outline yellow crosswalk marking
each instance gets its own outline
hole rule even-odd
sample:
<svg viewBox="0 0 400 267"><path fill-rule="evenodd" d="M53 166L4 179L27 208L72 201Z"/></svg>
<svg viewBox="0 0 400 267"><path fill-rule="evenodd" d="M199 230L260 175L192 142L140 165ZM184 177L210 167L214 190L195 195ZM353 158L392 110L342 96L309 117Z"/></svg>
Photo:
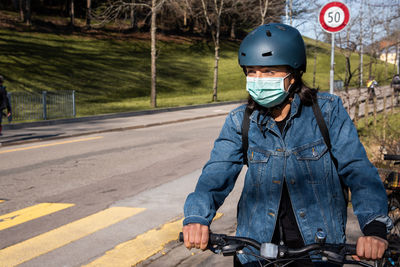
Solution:
<svg viewBox="0 0 400 267"><path fill-rule="evenodd" d="M143 261L162 250L165 245L172 241L177 240L179 232L182 230L182 219L176 221L168 223L157 229L153 229L145 233L138 236L134 239L120 244L113 249L109 251L103 256L83 267L106 267L110 266L126 267L133 266ZM214 220L219 219L223 214L218 212Z"/></svg>
<svg viewBox="0 0 400 267"><path fill-rule="evenodd" d="M74 206L74 204L60 203L41 203L36 205L29 207L13 212L0 216L0 231L26 222L58 211Z"/></svg>
<svg viewBox="0 0 400 267"><path fill-rule="evenodd" d="M95 232L141 212L145 210L144 208L112 207L105 210L68 224L17 244L0 250L0 260L1 266L14 266L32 259L53 250L61 247Z"/></svg>
<svg viewBox="0 0 400 267"><path fill-rule="evenodd" d="M66 144L80 142L94 140L104 138L101 136L96 136L98 137L93 137L81 139L73 140L66 141L53 143L38 145L26 147L19 148L0 151L0 154L8 153L13 152L27 150L39 148L54 146L64 144Z"/></svg>

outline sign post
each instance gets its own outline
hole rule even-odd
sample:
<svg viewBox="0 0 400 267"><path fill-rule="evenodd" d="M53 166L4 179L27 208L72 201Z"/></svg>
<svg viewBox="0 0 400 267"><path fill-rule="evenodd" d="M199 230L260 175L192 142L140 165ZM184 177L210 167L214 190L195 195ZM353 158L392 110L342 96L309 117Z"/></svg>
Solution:
<svg viewBox="0 0 400 267"><path fill-rule="evenodd" d="M327 32L332 34L332 39L331 46L332 44L331 57L330 82L330 93L333 94L334 84L334 42L335 38L334 37L335 33L339 32L345 28L348 23L350 19L350 13L348 7L342 2L335 1L325 4L321 9L319 15L319 22L322 28Z"/></svg>

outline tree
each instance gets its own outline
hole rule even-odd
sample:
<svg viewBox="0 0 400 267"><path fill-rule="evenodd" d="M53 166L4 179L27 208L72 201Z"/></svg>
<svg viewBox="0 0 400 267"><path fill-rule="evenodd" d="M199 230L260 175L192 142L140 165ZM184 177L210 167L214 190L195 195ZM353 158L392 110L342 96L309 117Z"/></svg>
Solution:
<svg viewBox="0 0 400 267"><path fill-rule="evenodd" d="M75 23L75 15L74 0L70 0L70 26L73 27L74 27Z"/></svg>
<svg viewBox="0 0 400 267"><path fill-rule="evenodd" d="M151 107L156 108L157 106L157 91L156 87L157 73L156 65L157 59L156 34L157 28L156 17L157 19L157 13L162 7L166 0L155 0L137 1L137 2L129 0L109 0L106 5L101 7L102 8L100 12L96 17L102 22L99 23L104 24L110 21L115 21L119 19L124 14L131 10L132 7L143 7L149 9L149 13L151 16L151 26L150 30L151 42L151 80L150 101Z"/></svg>
<svg viewBox="0 0 400 267"><path fill-rule="evenodd" d="M18 0L19 7L20 19L21 21L25 21L24 10L24 6L23 8L24 1L22 0Z"/></svg>
<svg viewBox="0 0 400 267"><path fill-rule="evenodd" d="M265 20L267 13L269 4L269 0L259 0L260 13L261 21L261 25L265 24Z"/></svg>
<svg viewBox="0 0 400 267"><path fill-rule="evenodd" d="M213 90L213 94L212 101L217 101L218 79L219 52L220 46L219 47L220 39L220 35L221 17L222 11L224 7L224 0L201 0L202 5L205 19L208 25L211 29L211 33L214 44L214 69Z"/></svg>
<svg viewBox="0 0 400 267"><path fill-rule="evenodd" d="M91 0L87 0L86 11L86 27L89 28L91 27Z"/></svg>
<svg viewBox="0 0 400 267"><path fill-rule="evenodd" d="M28 25L28 26L31 25L31 0L18 0L18 7L20 16L20 20Z"/></svg>

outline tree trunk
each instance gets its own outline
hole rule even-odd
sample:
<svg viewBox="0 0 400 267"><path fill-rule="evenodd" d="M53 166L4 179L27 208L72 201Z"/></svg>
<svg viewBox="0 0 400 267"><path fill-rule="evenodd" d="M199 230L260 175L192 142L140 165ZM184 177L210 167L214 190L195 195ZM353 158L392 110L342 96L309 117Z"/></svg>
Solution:
<svg viewBox="0 0 400 267"><path fill-rule="evenodd" d="M91 0L87 0L86 18L86 27L89 28L91 27Z"/></svg>
<svg viewBox="0 0 400 267"><path fill-rule="evenodd" d="M387 112L386 107L387 103L386 92L384 92L383 97L383 110L384 108L383 113L383 128L382 132L383 130L382 136L383 134L383 139L385 142L386 138L386 132L387 116Z"/></svg>
<svg viewBox="0 0 400 267"><path fill-rule="evenodd" d="M132 30L135 29L136 29L136 24L135 13L135 9L134 5L131 5L130 10L130 26ZM133 1L132 2L133 4Z"/></svg>
<svg viewBox="0 0 400 267"><path fill-rule="evenodd" d="M157 107L156 96L156 59L157 55L156 44L156 32L157 28L156 21L156 0L152 0L152 6L151 13L152 11L151 18L151 107L155 108Z"/></svg>
<svg viewBox="0 0 400 267"><path fill-rule="evenodd" d="M384 67L385 75L385 80L389 79L388 78L388 59L389 47L386 48L385 59L385 63Z"/></svg>
<svg viewBox="0 0 400 267"><path fill-rule="evenodd" d="M233 19L232 20L230 35L231 40L232 39L236 39L235 29L236 27L236 20L235 18Z"/></svg>
<svg viewBox="0 0 400 267"><path fill-rule="evenodd" d="M377 119L377 95L375 94L373 98L373 123L374 129L376 129Z"/></svg>
<svg viewBox="0 0 400 267"><path fill-rule="evenodd" d="M187 23L187 11L185 7L184 14L183 21L183 25L186 29Z"/></svg>
<svg viewBox="0 0 400 267"><path fill-rule="evenodd" d="M372 61L373 59L371 54L369 62L369 70L368 79L371 79L372 75Z"/></svg>
<svg viewBox="0 0 400 267"><path fill-rule="evenodd" d="M350 94L348 89L349 85L350 82L352 78L351 67L350 56L352 55L346 55L346 66L345 83L345 90L347 94L348 106L348 112L350 115L350 110L351 106L350 105Z"/></svg>
<svg viewBox="0 0 400 267"><path fill-rule="evenodd" d="M24 9L24 2L23 0L19 0L19 8L20 18L21 22L25 22L25 19L24 12L25 14Z"/></svg>
<svg viewBox="0 0 400 267"><path fill-rule="evenodd" d="M369 126L369 120L368 122L369 118L369 95L367 92L365 100L364 113L364 115L365 125L367 129Z"/></svg>
<svg viewBox="0 0 400 267"><path fill-rule="evenodd" d="M316 76L317 60L317 48L316 50L318 43L317 39L316 41L315 39L314 55L314 63L313 76L313 80L312 84L313 88L316 88L315 81L316 83Z"/></svg>
<svg viewBox="0 0 400 267"><path fill-rule="evenodd" d="M220 25L219 18L217 21L215 39L215 60L214 71L213 90L213 101L216 102L217 100L218 81L218 73L219 55L219 45L220 29Z"/></svg>
<svg viewBox="0 0 400 267"><path fill-rule="evenodd" d="M74 0L70 0L70 26L74 27L72 26L76 25L74 23Z"/></svg>
<svg viewBox="0 0 400 267"><path fill-rule="evenodd" d="M259 0L260 9L261 17L261 25L265 24L265 20L266 16L268 10L269 0L265 0L265 3L263 2L264 0Z"/></svg>
<svg viewBox="0 0 400 267"><path fill-rule="evenodd" d="M25 19L26 25L30 26L31 24L31 0L26 0L25 13Z"/></svg>
<svg viewBox="0 0 400 267"><path fill-rule="evenodd" d="M393 66L393 72L396 73L397 73L398 55L399 57L398 52L398 45L396 45L395 60L394 59L395 64Z"/></svg>

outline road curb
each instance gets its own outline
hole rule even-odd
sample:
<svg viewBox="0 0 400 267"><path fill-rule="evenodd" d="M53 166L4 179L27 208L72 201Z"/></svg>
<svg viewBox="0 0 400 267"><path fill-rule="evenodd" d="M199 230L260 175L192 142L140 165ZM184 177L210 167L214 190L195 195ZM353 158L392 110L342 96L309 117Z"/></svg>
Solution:
<svg viewBox="0 0 400 267"><path fill-rule="evenodd" d="M107 114L75 118L63 119L49 120L33 122L10 124L3 124L3 130L9 130L26 128L35 127L57 125L59 124L74 123L92 121L98 120L118 118L130 117L155 114L169 112L187 110L204 108L209 107L213 107L235 104L245 103L245 100L241 100L239 101L235 101L215 103L202 104L198 105L187 106L166 108L149 110L137 111L118 113Z"/></svg>
<svg viewBox="0 0 400 267"><path fill-rule="evenodd" d="M33 143L42 141L53 140L63 139L67 138L83 136L102 133L111 132L130 130L145 128L158 126L171 124L202 119L216 117L221 116L225 116L230 112L225 112L221 113L201 116L169 121L152 123L146 124L137 125L125 127L112 128L103 130L89 131L84 133L68 134L62 136L50 137L38 138L29 140L15 141L8 141L0 143L0 147ZM230 103L233 104L235 103Z"/></svg>

